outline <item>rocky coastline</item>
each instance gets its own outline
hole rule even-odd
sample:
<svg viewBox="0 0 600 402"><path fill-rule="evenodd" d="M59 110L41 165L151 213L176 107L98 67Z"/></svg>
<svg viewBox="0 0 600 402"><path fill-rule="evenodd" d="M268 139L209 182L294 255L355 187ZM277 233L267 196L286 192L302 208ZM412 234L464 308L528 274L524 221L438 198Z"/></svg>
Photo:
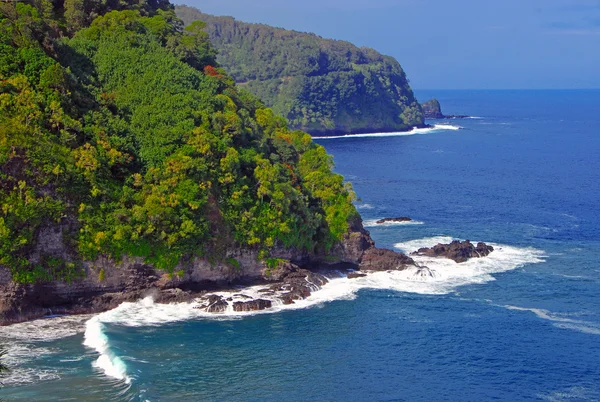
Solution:
<svg viewBox="0 0 600 402"><path fill-rule="evenodd" d="M211 263L203 257L181 263L176 269L177 274L170 274L156 269L139 258L125 258L118 264L105 257L85 265L86 277L70 283L51 282L26 285L13 282L8 268L0 266L0 326L56 315L95 314L110 310L125 302L134 302L149 296L157 303L174 303L197 302L197 308L209 313L222 313L232 308L235 313L269 309L275 304L292 304L307 297L327 283L333 277L345 276L349 279L364 277L368 272L402 270L414 267L418 275L435 277L435 272L427 267L419 265L408 255L390 250L377 248L368 231L363 228L362 220L356 219L343 239L326 254L311 254L292 249L274 249L271 254L277 261L276 267L270 267L258 258L257 250L237 249L228 251L226 261L237 260L239 267L226 262ZM459 263L469 259L488 256L494 248L480 242L476 246L467 240L418 249L410 255L449 258ZM47 236L43 244L55 253L65 252L56 231L42 231L39 236ZM250 297L245 290L251 287L258 290Z"/></svg>
<svg viewBox="0 0 600 402"><path fill-rule="evenodd" d="M276 268L269 268L265 262L260 260L256 250L242 249L229 250L223 262L211 262L204 258L198 258L180 263L172 274L158 270L141 259L126 257L118 264L106 257L85 264L86 278L69 282L50 282L26 285L13 282L8 268L0 266L0 325L4 325L41 318L52 315L98 313L112 309L124 302L133 302L151 295L156 303L190 302L198 299L203 300L205 311L214 312L222 311L228 304L224 299L211 293L250 286L262 285L264 294L269 294L287 305L304 298L328 282L328 276L334 273L356 277L362 271L400 270L416 265L412 259L404 254L376 247L368 232L362 227L362 222L359 218L353 223L342 241L337 244L327 253L322 255L281 248L272 250L271 255L277 262ZM67 252L58 230L48 230L39 232L48 253L63 254ZM253 311L271 307L272 301L260 299L237 300L233 305L235 311ZM227 262L236 259L239 267Z"/></svg>

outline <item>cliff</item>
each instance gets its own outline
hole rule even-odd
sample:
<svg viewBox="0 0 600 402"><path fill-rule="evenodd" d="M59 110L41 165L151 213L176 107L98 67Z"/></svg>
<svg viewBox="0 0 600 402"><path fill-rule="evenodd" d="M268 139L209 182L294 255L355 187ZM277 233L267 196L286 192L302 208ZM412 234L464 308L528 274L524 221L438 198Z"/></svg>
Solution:
<svg viewBox="0 0 600 402"><path fill-rule="evenodd" d="M206 22L206 30L218 53L216 61L239 83L288 120L291 128L304 130L314 135L401 131L423 126L424 122L420 105L416 100L402 67L394 58L382 55L373 49L357 47L348 42L325 39L315 35L271 27L266 25L244 23L229 17L216 17L186 6L176 6L177 15L187 24L200 20Z"/></svg>
<svg viewBox="0 0 600 402"><path fill-rule="evenodd" d="M354 196L351 186L333 171L332 158L304 132L290 130L283 119L242 88L215 63L215 53L201 24L193 23L184 29L168 3L131 0L118 3L75 2L26 4L18 2L0 3L0 134L0 324L56 313L98 312L155 291L158 301L187 300L197 291L240 283L261 283L277 280L289 281L281 287L296 289L287 300L307 294L303 284L311 274L303 268L318 269L340 263L359 269L400 269L413 262L407 256L375 248L352 203Z"/></svg>
<svg viewBox="0 0 600 402"><path fill-rule="evenodd" d="M263 284L274 290L284 290L276 295L285 303L293 303L295 299L307 297L315 288L315 284L327 283L326 275L332 272L365 270L363 271L400 270L414 265L412 259L403 254L376 248L368 232L363 229L361 221L357 219L352 224L342 241L338 242L328 254L316 254L304 252L291 248L276 248L270 253L276 261L274 265L262 260L257 250L240 248L228 249L226 261L212 261L208 258L198 257L179 262L176 275L156 268L139 257L125 257L119 262L105 256L91 262L85 262L85 275L72 281L50 281L31 284L18 283L12 280L10 270L0 265L0 325L40 318L47 315L99 313L116 307L123 302L132 302L151 295L157 303L188 302L202 297L209 298L208 291L231 289L235 286ZM63 241L60 230L49 228L39 232L40 241L44 244L45 251L63 255L69 253L68 247ZM261 309L271 307L270 303L261 305L254 300L235 307L240 309L244 308ZM214 302L206 306L210 312L219 312L219 305ZM235 266L227 261L237 260Z"/></svg>

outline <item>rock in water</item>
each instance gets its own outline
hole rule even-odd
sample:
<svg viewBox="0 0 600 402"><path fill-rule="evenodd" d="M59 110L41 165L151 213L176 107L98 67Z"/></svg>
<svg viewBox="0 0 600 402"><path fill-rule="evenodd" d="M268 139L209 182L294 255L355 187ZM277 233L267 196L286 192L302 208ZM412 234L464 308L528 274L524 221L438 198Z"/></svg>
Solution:
<svg viewBox="0 0 600 402"><path fill-rule="evenodd" d="M243 302L238 301L233 303L233 307L234 311L238 312L242 312L257 311L266 309L272 307L272 303L270 300L260 299L256 299L251 301Z"/></svg>
<svg viewBox="0 0 600 402"><path fill-rule="evenodd" d="M411 218L405 217L399 217L397 218L387 218L381 219L376 222L376 224L382 224L388 222L411 222L412 220Z"/></svg>
<svg viewBox="0 0 600 402"><path fill-rule="evenodd" d="M461 119L468 118L471 116L465 115L444 115L441 110L441 106L438 100L434 98L422 104L423 116L426 119Z"/></svg>
<svg viewBox="0 0 600 402"><path fill-rule="evenodd" d="M206 309L207 312L216 313L223 312L227 310L228 305L227 301L223 299L223 297L216 295L209 295L208 297L208 301L209 305Z"/></svg>
<svg viewBox="0 0 600 402"><path fill-rule="evenodd" d="M359 267L361 271L379 271L400 270L404 269L409 265L415 265L413 259L403 254L386 249L372 248L365 251L360 264Z"/></svg>
<svg viewBox="0 0 600 402"><path fill-rule="evenodd" d="M347 278L349 279L353 279L363 277L367 276L365 275L367 274L356 272L351 272L347 274Z"/></svg>
<svg viewBox="0 0 600 402"><path fill-rule="evenodd" d="M441 119L445 118L441 111L441 105L437 99L432 99L422 104L423 115L425 119Z"/></svg>
<svg viewBox="0 0 600 402"><path fill-rule="evenodd" d="M493 247L480 242L475 246L468 240L461 242L456 240L448 244L438 244L430 248L421 248L417 251L412 253L412 255L417 255L433 257L443 257L451 259L458 263L464 262L471 258L483 257L489 255L494 250Z"/></svg>

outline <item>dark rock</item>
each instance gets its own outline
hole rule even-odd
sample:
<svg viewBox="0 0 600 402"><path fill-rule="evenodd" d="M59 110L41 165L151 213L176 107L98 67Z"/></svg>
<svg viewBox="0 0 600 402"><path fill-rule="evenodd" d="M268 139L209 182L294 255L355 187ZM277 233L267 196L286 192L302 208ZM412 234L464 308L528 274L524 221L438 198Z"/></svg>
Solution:
<svg viewBox="0 0 600 402"><path fill-rule="evenodd" d="M376 224L382 224L388 222L408 222L412 221L412 219L407 217L399 217L397 218L387 218L381 219L376 222Z"/></svg>
<svg viewBox="0 0 600 402"><path fill-rule="evenodd" d="M468 240L461 242L456 240L448 244L438 244L430 248L422 248L411 254L433 257L443 257L451 259L458 263L464 262L471 258L475 258L487 256L494 250L492 246L489 246L482 242L479 242L476 247Z"/></svg>
<svg viewBox="0 0 600 402"><path fill-rule="evenodd" d="M304 269L298 269L285 277L282 283L274 285L270 288L276 292L284 292L278 296L285 304L290 304L297 300L304 299L311 295L312 292L319 290L322 286L328 282L327 278L320 274Z"/></svg>
<svg viewBox="0 0 600 402"><path fill-rule="evenodd" d="M434 98L422 104L423 116L426 119L459 119L468 118L471 116L463 115L444 115L441 110L441 106L438 100Z"/></svg>
<svg viewBox="0 0 600 402"><path fill-rule="evenodd" d="M441 105L437 99L432 99L422 104L423 116L426 119L442 119L445 117L441 111Z"/></svg>
<svg viewBox="0 0 600 402"><path fill-rule="evenodd" d="M196 298L191 292L187 292L177 288L173 289L166 289L155 295L154 300L155 303L187 303L192 301Z"/></svg>
<svg viewBox="0 0 600 402"><path fill-rule="evenodd" d="M402 270L411 265L415 265L414 260L404 254L387 249L371 248L365 252L359 267L361 271L379 271L398 270Z"/></svg>
<svg viewBox="0 0 600 402"><path fill-rule="evenodd" d="M255 300L244 302L239 301L233 303L233 307L234 311L238 312L242 312L257 311L266 309L272 307L272 301L263 299L255 299Z"/></svg>
<svg viewBox="0 0 600 402"><path fill-rule="evenodd" d="M367 276L366 274L357 272L351 272L347 274L347 278L350 279L358 278Z"/></svg>
<svg viewBox="0 0 600 402"><path fill-rule="evenodd" d="M206 309L207 312L216 313L223 312L227 310L228 306L228 304L226 300L224 300L222 296L216 295L210 295L207 297L208 301L208 306Z"/></svg>

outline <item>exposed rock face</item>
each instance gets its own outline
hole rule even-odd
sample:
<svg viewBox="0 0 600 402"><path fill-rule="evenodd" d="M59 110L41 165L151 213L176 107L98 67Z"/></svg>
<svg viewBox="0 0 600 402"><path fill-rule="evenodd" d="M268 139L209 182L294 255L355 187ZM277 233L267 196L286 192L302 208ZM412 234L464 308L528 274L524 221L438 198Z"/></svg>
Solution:
<svg viewBox="0 0 600 402"><path fill-rule="evenodd" d="M423 115L425 119L441 119L445 118L441 111L441 105L437 99L432 99L422 104Z"/></svg>
<svg viewBox="0 0 600 402"><path fill-rule="evenodd" d="M223 312L227 309L228 305L227 301L222 298L224 297L216 295L211 295L209 296L208 297L208 306L206 307L206 311L209 312L216 313Z"/></svg>
<svg viewBox="0 0 600 402"><path fill-rule="evenodd" d="M489 255L494 250L493 247L480 242L475 246L468 240L462 242L458 241L454 241L449 244L439 244L430 248L422 248L411 254L433 257L443 257L451 259L458 263L464 262L471 258L483 257Z"/></svg>
<svg viewBox="0 0 600 402"><path fill-rule="evenodd" d="M413 259L404 254L385 249L373 248L366 250L359 266L360 270L367 271L378 271L401 270L406 268L406 266L413 265L415 264Z"/></svg>
<svg viewBox="0 0 600 402"><path fill-rule="evenodd" d="M412 220L411 218L407 217L400 217L396 218L386 218L376 221L376 224L382 224L388 222L411 222Z"/></svg>
<svg viewBox="0 0 600 402"><path fill-rule="evenodd" d="M276 295L286 304L305 298L329 281L319 272L337 270L341 267L357 270L385 270L404 269L415 262L404 254L389 250L377 249L368 231L363 228L361 219L356 219L343 239L329 251L315 254L293 249L278 248L271 250L271 257L283 259L276 269L270 269L259 259L257 250L230 249L225 258L237 260L239 268L225 262L212 263L205 258L182 261L174 270L179 275L170 275L147 264L140 258L125 257L119 264L105 257L85 264L85 278L70 283L52 282L33 285L25 285L12 282L10 271L7 267L0 266L0 325L43 317L49 314L74 314L97 313L114 308L123 302L133 302L151 294L158 303L172 303L189 302L204 296L203 308L210 312L223 312L230 306L227 300L217 295L206 296L206 291L229 288L233 285L266 284L263 294L270 297ZM237 304L237 311L253 311L270 307L265 300L243 300L243 304ZM56 255L68 255L68 249L59 243L60 231L52 231L51 248Z"/></svg>
<svg viewBox="0 0 600 402"><path fill-rule="evenodd" d="M367 276L366 275L366 274L358 272L351 272L347 274L347 278L349 279L353 279L363 277Z"/></svg>
<svg viewBox="0 0 600 402"><path fill-rule="evenodd" d="M471 116L465 115L444 115L441 110L441 105L437 99L432 99L422 104L423 115L425 119L459 119L468 118Z"/></svg>
<svg viewBox="0 0 600 402"><path fill-rule="evenodd" d="M272 307L272 301L263 299L257 299L246 302L234 302L233 307L234 311L239 312L245 312L263 310Z"/></svg>
<svg viewBox="0 0 600 402"><path fill-rule="evenodd" d="M309 296L314 291L318 290L322 286L328 282L328 279L323 275L304 269L298 269L287 276L282 283L271 286L271 290L275 292L281 292L280 297L284 304L290 304L294 302L294 300L300 300Z"/></svg>

